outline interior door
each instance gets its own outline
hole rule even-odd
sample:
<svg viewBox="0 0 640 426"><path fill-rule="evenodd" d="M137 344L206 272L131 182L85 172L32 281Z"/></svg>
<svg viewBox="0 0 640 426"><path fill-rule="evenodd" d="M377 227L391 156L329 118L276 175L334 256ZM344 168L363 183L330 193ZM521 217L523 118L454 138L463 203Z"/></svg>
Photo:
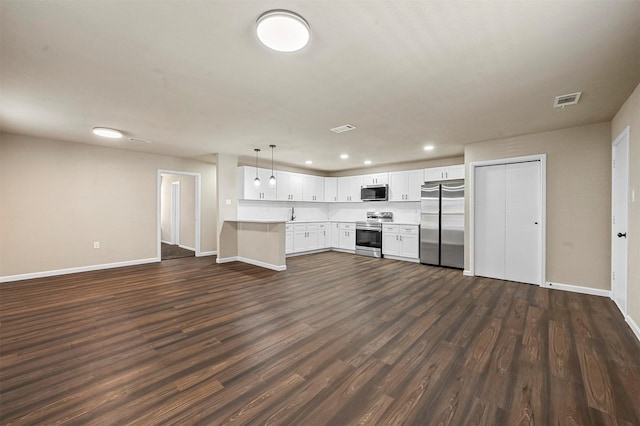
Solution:
<svg viewBox="0 0 640 426"><path fill-rule="evenodd" d="M612 153L613 164L612 173L612 284L612 295L615 302L623 314L627 315L628 246L627 234L628 214L628 155L629 145L628 130L626 130L613 142Z"/></svg>
<svg viewBox="0 0 640 426"><path fill-rule="evenodd" d="M542 273L541 254L542 232L541 190L540 161L506 164L505 175L505 280L515 281L538 285L542 284Z"/></svg>
<svg viewBox="0 0 640 426"><path fill-rule="evenodd" d="M474 212L474 247L475 275L501 279L505 278L505 214L506 190L505 185L506 165L494 165L492 166L475 167Z"/></svg>

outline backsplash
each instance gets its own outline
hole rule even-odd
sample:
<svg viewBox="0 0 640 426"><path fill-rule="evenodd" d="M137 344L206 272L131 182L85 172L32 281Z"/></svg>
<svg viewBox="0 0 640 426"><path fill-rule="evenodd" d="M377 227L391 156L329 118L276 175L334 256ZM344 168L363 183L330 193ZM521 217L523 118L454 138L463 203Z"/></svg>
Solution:
<svg viewBox="0 0 640 426"><path fill-rule="evenodd" d="M292 206L295 210L296 221L361 221L366 220L366 212L371 211L393 211L395 222L412 223L420 223L420 202L373 202L351 203L326 203L262 201L238 200L238 220L290 220Z"/></svg>

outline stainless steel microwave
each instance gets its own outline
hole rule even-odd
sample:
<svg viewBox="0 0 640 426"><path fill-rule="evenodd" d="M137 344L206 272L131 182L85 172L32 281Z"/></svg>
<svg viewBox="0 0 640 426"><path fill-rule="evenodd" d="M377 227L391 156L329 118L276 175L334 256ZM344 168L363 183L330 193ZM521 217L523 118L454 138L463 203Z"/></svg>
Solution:
<svg viewBox="0 0 640 426"><path fill-rule="evenodd" d="M388 185L384 184L380 184L378 185L367 185L361 187L361 201L388 201Z"/></svg>

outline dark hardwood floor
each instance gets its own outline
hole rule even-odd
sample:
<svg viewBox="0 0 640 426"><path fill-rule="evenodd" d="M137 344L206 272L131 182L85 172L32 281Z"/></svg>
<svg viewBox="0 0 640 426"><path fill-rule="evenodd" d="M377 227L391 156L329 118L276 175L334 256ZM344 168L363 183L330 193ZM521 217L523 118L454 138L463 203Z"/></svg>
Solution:
<svg viewBox="0 0 640 426"><path fill-rule="evenodd" d="M640 345L609 299L490 279L463 277L460 271L331 252L290 258L286 272L275 272L239 263L216 265L214 257L168 260L161 263L1 284L0 420L2 424L80 424L103 425L148 424L234 424L332 425L365 424L465 425L640 424Z"/></svg>

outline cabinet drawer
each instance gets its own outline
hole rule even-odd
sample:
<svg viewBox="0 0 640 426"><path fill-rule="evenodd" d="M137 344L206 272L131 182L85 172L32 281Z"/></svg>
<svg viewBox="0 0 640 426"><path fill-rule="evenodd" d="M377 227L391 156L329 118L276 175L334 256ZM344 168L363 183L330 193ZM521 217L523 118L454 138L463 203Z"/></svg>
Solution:
<svg viewBox="0 0 640 426"><path fill-rule="evenodd" d="M307 229L307 224L305 223L294 224L294 230L297 231L306 231Z"/></svg>
<svg viewBox="0 0 640 426"><path fill-rule="evenodd" d="M397 225L391 225L383 224L383 231L389 233L397 233L399 230L399 226Z"/></svg>
<svg viewBox="0 0 640 426"><path fill-rule="evenodd" d="M400 226L400 233L406 235L417 235L418 233L418 227L416 226Z"/></svg>
<svg viewBox="0 0 640 426"><path fill-rule="evenodd" d="M293 224L286 224L286 231L288 232L292 232L294 228L293 229Z"/></svg>
<svg viewBox="0 0 640 426"><path fill-rule="evenodd" d="M355 224L347 223L340 223L339 229L342 230L355 230Z"/></svg>
<svg viewBox="0 0 640 426"><path fill-rule="evenodd" d="M317 231L319 228L319 224L315 223L310 223L306 225L307 232L308 231Z"/></svg>

